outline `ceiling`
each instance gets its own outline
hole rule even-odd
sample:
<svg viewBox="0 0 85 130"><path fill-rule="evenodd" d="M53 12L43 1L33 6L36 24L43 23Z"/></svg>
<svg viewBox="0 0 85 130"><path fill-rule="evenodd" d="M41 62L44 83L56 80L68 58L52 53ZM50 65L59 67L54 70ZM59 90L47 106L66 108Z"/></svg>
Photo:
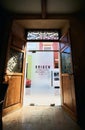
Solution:
<svg viewBox="0 0 85 130"><path fill-rule="evenodd" d="M59 19L61 18L55 18L61 15L65 15L76 14L81 12L85 12L84 3L85 0L0 0L0 6L3 10L4 9L9 12L13 15L17 16L16 17L16 19L18 15L18 20L16 20L16 22L25 28L38 28L36 29L41 28L41 29L44 28L50 29L57 28L63 28L68 22L68 21L64 19L62 20Z"/></svg>
<svg viewBox="0 0 85 130"><path fill-rule="evenodd" d="M84 11L84 0L0 0L0 5L7 10L13 13L20 14L42 14L43 18L44 16L45 18L46 14L70 14Z"/></svg>

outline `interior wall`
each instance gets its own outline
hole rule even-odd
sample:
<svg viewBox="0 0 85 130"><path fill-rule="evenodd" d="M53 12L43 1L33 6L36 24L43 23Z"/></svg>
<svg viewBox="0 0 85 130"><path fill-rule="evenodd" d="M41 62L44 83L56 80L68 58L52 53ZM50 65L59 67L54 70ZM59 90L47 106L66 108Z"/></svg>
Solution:
<svg viewBox="0 0 85 130"><path fill-rule="evenodd" d="M70 27L71 38L72 54L73 63L74 75L75 86L76 94L77 109L78 117L78 121L82 127L83 126L85 129L85 59L84 61L85 57L84 58L85 54L85 20L83 19L74 19L70 20L70 25L71 29Z"/></svg>
<svg viewBox="0 0 85 130"><path fill-rule="evenodd" d="M3 79L5 72L5 67L6 59L7 49L8 45L9 33L11 29L12 19L10 16L10 15L7 14L4 10L0 8L0 83L4 82L3 81Z"/></svg>
<svg viewBox="0 0 85 130"><path fill-rule="evenodd" d="M24 39L25 31L23 27L19 24L15 21L17 20L14 20L12 25L12 29L11 29L13 34L14 34L18 37L22 39Z"/></svg>
<svg viewBox="0 0 85 130"><path fill-rule="evenodd" d="M85 99L84 101L85 97L85 77L84 79L85 75L85 59L84 61L85 57L84 59L85 53L85 19L81 18L73 18L68 21L70 21L69 25L70 23L70 36L71 44L72 54L73 68L74 76L75 90L76 98L77 110L78 122L81 126L81 127L85 128L85 121L84 123L85 117ZM62 35L64 34L69 27L68 23L62 30Z"/></svg>

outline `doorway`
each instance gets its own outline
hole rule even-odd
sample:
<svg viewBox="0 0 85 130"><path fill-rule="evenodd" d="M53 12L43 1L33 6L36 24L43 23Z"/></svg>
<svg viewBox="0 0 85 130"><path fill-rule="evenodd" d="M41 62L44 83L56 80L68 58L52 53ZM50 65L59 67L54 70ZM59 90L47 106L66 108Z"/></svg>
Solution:
<svg viewBox="0 0 85 130"><path fill-rule="evenodd" d="M10 35L11 39L8 54L9 58L6 59L10 60L12 55L13 59L12 57L13 61L17 61L17 64L14 62L17 66L18 63L18 66L21 65L22 71L18 72L16 71L12 72L12 70L9 74L8 71L5 76L6 82L9 83L9 89L7 90L7 94L5 100L3 113L7 114L7 113L15 110L23 106L23 101L26 101L26 100L22 100L25 99L25 96L26 91L24 91L24 97L23 96L23 89L26 88L26 89L30 88L31 80L29 79L27 79L28 83L29 83L27 88L23 86L24 74L24 68L25 50L25 44L27 40L29 41L30 47L32 47L31 45L33 45L30 43L34 43L33 48L29 49L29 53L36 54L41 51L50 52L54 51L55 56L54 57L54 64L55 68L58 68L58 65L60 66L60 63L58 64L57 59L58 58L55 58L57 52L59 52L60 57L61 61L61 73L59 73L59 75L61 78L61 82L60 89L62 89L62 104L61 106L65 109L70 112L73 117L76 118L76 108L75 91L73 70L72 73L68 73L72 71L67 71L67 70L72 68L69 66L73 65L68 63L71 63L66 61L68 57L69 59L68 61L72 61L70 59L67 55L70 55L67 53L72 53L67 51L69 50L65 48L71 48L71 43L69 35L69 29L68 31L69 25L67 24L63 24L63 27L65 28L59 27L61 33L57 33L59 32L55 30L46 30L45 28L49 28L51 26L51 28L55 28L57 27L56 24L57 20L54 20L50 21L44 20L44 22L48 23L48 27L47 25L44 26L44 29L41 25L37 27L42 29L38 30L37 31L36 27L34 31L32 25L31 27L29 23L29 30L31 30L29 34L29 39L26 40L23 39L23 35L22 34L20 38L19 35L14 31L16 23L12 26L13 30L12 31L17 35L13 35L12 33L11 37ZM32 62L29 61L31 61L31 57L30 55L28 59L30 64L26 65L26 70L28 65L28 67L29 72L31 71L30 67ZM19 52L17 53L20 58L20 61L22 62L22 66L20 63L17 57L17 60L15 60L16 55L15 55L17 50ZM57 51L55 42L59 42L60 50L58 50ZM56 73L51 73L52 77L58 76L57 75ZM11 70L10 69L11 66L7 64L8 69ZM30 105L37 105L32 102L31 101ZM24 33L24 31L21 31L22 30L20 25L20 28L20 32ZM27 75L27 74L31 76L31 73L27 73L25 76L25 78ZM19 27L19 24L18 24L16 28L16 30L19 30L17 27ZM48 94L47 96L44 100L44 101L48 99ZM40 42L40 47L39 44L35 44L36 42ZM55 84L55 89L56 89L60 86L56 86ZM43 21L41 19L42 25L44 25ZM55 49L52 49L52 45L53 44L53 45ZM56 79L58 78L55 78L55 83L57 82ZM53 81L54 77L53 79L51 77L51 81ZM33 21L34 25L35 25L34 19ZM42 41L45 42L43 45ZM49 71L51 68L48 67ZM28 101L29 97L27 99L27 102L29 102ZM15 20L14 22L19 22ZM20 20L20 23L22 21L24 20ZM38 20L35 22L38 23ZM51 25L55 25L54 27L52 26ZM22 55L22 58L19 56ZM12 67L11 69L13 69L13 65ZM26 82L25 82L25 86L26 86ZM54 105L53 101L52 104L53 105ZM35 67L40 66L38 65ZM68 22L69 21L65 22L68 23ZM64 67L62 66L63 64L64 66ZM37 68L41 69L39 67ZM65 71L62 70L65 69ZM27 92L30 93L30 91ZM62 19L61 21L63 22ZM58 35L61 34L60 36ZM36 47L37 49L34 48ZM30 22L32 22L31 20ZM53 24L54 22L55 24ZM51 45L51 41L52 43ZM12 52L12 54L10 53ZM64 63L63 61L64 59ZM29 104L25 104L27 105ZM23 26L24 28L24 25ZM11 50L12 48L12 51ZM13 51L14 50L16 51ZM66 53L68 54L65 54ZM11 97L13 98L10 98Z"/></svg>
<svg viewBox="0 0 85 130"><path fill-rule="evenodd" d="M61 105L61 97L60 74L60 57L59 46L59 42L27 42L26 59L26 69L25 84L24 99L24 103L25 107L27 105Z"/></svg>

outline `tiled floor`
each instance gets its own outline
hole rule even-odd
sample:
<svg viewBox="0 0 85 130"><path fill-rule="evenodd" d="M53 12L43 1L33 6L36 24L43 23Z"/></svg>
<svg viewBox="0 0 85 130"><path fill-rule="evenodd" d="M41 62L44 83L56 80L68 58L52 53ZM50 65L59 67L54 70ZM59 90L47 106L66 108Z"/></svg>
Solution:
<svg viewBox="0 0 85 130"><path fill-rule="evenodd" d="M19 110L17 110L17 111L10 114L4 117L3 118L3 130L81 130L77 124L63 111L61 107L59 107L53 106L55 107L50 106L46 107L48 106L26 106L28 107L24 107Z"/></svg>

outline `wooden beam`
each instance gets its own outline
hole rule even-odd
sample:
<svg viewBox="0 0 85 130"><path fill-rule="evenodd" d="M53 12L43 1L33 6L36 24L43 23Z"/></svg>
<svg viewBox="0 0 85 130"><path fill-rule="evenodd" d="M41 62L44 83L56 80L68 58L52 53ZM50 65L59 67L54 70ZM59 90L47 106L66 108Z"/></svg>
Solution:
<svg viewBox="0 0 85 130"><path fill-rule="evenodd" d="M42 18L45 19L46 17L47 4L47 0L41 0L41 7L42 11L41 15L42 13Z"/></svg>
<svg viewBox="0 0 85 130"><path fill-rule="evenodd" d="M17 13L16 14L14 13L10 13L10 17L11 15L13 19L66 19L71 20L69 19L77 18L77 15L75 14L49 14L45 11L47 10L42 9L42 14L34 14L30 13L24 14L25 13L21 14Z"/></svg>
<svg viewBox="0 0 85 130"><path fill-rule="evenodd" d="M18 20L23 19L42 19L41 14L12 14L10 15L14 18L12 19L20 19Z"/></svg>

